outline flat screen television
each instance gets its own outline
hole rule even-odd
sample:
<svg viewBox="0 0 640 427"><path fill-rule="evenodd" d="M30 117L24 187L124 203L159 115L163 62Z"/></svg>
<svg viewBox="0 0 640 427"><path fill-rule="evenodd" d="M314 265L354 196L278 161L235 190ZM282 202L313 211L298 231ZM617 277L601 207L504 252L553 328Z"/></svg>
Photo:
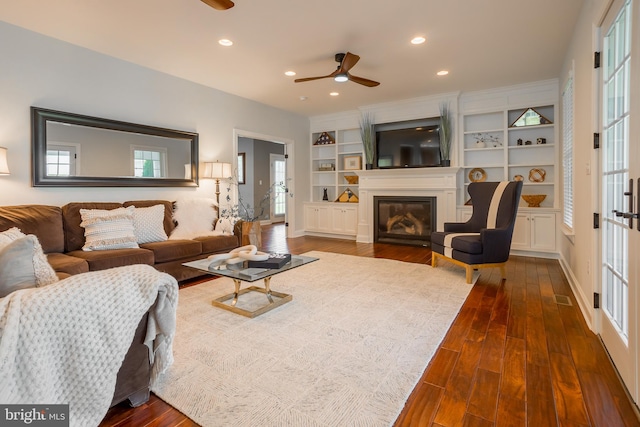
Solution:
<svg viewBox="0 0 640 427"><path fill-rule="evenodd" d="M376 149L375 168L392 168L432 167L440 165L440 145L439 132L440 118L436 117L416 120L375 125L376 143Z"/></svg>

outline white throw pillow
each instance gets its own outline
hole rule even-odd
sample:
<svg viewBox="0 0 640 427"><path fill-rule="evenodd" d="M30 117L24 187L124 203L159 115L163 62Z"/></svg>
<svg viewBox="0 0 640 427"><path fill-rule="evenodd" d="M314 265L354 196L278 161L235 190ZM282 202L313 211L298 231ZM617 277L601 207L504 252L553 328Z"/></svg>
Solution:
<svg viewBox="0 0 640 427"><path fill-rule="evenodd" d="M220 232L225 235L233 235L234 233L234 225L237 220L233 220L229 218L219 218L216 224L215 230Z"/></svg>
<svg viewBox="0 0 640 427"><path fill-rule="evenodd" d="M214 199L204 198L192 198L190 199L182 199L176 201L176 206L173 213L173 218L178 223L176 227L169 238L170 240L187 239L192 239L196 237L204 237L209 236L222 235L222 232L213 229L214 224L217 217L217 212L215 208L217 204Z"/></svg>
<svg viewBox="0 0 640 427"><path fill-rule="evenodd" d="M104 250L130 248L138 248L137 240L134 233L133 216L134 206L128 206L111 210L91 209L80 209L81 219L82 217L81 227L85 228L85 243L83 247L83 251Z"/></svg>
<svg viewBox="0 0 640 427"><path fill-rule="evenodd" d="M14 268L23 270L20 265L30 265L33 270L34 278L34 286L44 286L58 281L57 275L47 260L39 241L35 235L24 235L18 228L14 227L1 233L0 234L0 252L4 261L3 266L0 268L4 276L10 273L11 278L6 280L15 283L16 277L24 276L23 272L13 271L8 271ZM24 264L24 253L30 254L31 257L28 262ZM22 260L12 260L16 257L20 257ZM13 243L20 241L22 242L17 245Z"/></svg>
<svg viewBox="0 0 640 427"><path fill-rule="evenodd" d="M153 242L166 241L168 237L164 229L164 224L165 206L161 204L148 207L136 207L133 212L133 218L134 232L138 244L150 243Z"/></svg>

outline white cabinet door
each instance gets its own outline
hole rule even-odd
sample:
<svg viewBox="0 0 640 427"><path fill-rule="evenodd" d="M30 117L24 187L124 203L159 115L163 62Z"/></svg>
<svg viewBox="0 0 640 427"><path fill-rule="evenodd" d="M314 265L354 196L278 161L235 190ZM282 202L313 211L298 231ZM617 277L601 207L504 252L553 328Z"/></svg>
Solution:
<svg viewBox="0 0 640 427"><path fill-rule="evenodd" d="M556 215L552 213L530 213L531 222L531 238L530 242L532 250L547 250L552 251L556 249Z"/></svg>
<svg viewBox="0 0 640 427"><path fill-rule="evenodd" d="M517 215L513 233L511 247L514 249L524 249L522 250L530 249L530 238L531 234L530 215L527 213L518 213Z"/></svg>
<svg viewBox="0 0 640 427"><path fill-rule="evenodd" d="M511 248L521 250L542 251L547 252L556 250L556 213L518 212L513 234Z"/></svg>
<svg viewBox="0 0 640 427"><path fill-rule="evenodd" d="M332 232L335 233L353 235L357 234L357 208L353 206L335 206L332 210Z"/></svg>
<svg viewBox="0 0 640 427"><path fill-rule="evenodd" d="M328 206L316 205L310 204L305 206L304 214L305 218L305 229L309 231L326 232L330 232L331 216L331 211Z"/></svg>

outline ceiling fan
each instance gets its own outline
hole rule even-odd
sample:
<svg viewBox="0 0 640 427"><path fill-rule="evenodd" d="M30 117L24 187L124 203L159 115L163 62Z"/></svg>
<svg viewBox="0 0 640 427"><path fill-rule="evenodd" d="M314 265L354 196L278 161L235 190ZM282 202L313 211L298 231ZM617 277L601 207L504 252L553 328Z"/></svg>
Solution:
<svg viewBox="0 0 640 427"><path fill-rule="evenodd" d="M346 53L339 53L335 55L335 61L339 63L338 67L334 72L328 75L316 77L302 78L294 80L297 83L326 78L334 78L335 81L340 82L344 82L349 80L368 87L374 87L379 85L379 82L356 76L350 74L349 71L359 61L360 57L357 55L348 52Z"/></svg>
<svg viewBox="0 0 640 427"><path fill-rule="evenodd" d="M218 10L226 10L231 8L234 6L234 2L230 0L200 0L204 3Z"/></svg>

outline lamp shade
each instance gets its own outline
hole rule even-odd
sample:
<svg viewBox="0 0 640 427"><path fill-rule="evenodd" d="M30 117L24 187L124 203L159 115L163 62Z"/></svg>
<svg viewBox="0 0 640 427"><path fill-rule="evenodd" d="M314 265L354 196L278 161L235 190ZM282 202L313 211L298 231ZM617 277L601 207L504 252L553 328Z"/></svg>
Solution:
<svg viewBox="0 0 640 427"><path fill-rule="evenodd" d="M231 167L231 163L217 162L204 162L204 173L203 178L222 179L226 179L232 176Z"/></svg>
<svg viewBox="0 0 640 427"><path fill-rule="evenodd" d="M8 166L7 157L7 148L1 147L0 147L0 175L9 175L10 173Z"/></svg>

